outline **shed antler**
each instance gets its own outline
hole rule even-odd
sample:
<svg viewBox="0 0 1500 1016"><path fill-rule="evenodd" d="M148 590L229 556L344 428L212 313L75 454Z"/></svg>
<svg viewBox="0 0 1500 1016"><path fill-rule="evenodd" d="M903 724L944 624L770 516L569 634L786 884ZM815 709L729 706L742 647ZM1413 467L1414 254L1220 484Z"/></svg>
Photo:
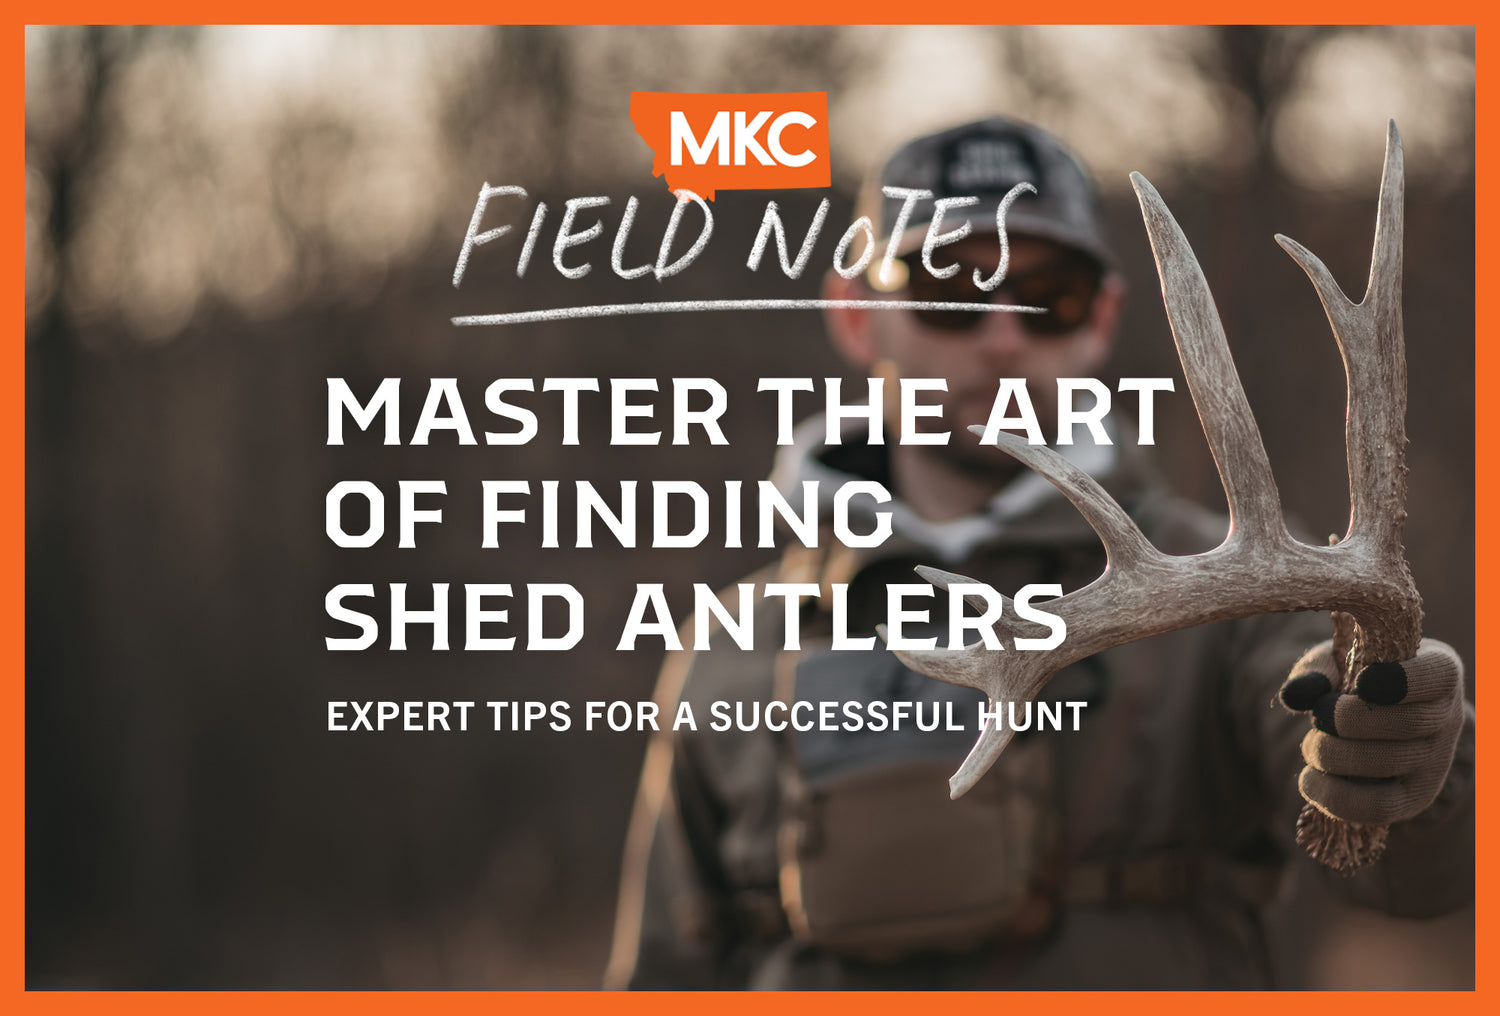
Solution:
<svg viewBox="0 0 1500 1016"><path fill-rule="evenodd" d="M1226 493L1230 517L1229 535L1217 549L1189 557L1160 553L1096 481L1047 447L1034 447L1014 435L998 433L998 446L1051 481L1077 507L1101 538L1107 554L1107 568L1095 582L1046 604L1067 625L1067 639L1052 651L993 652L980 643L958 650L897 651L904 663L929 676L983 691L994 701L1029 701L1062 668L1108 648L1169 631L1263 613L1314 610L1348 612L1355 624L1341 691L1352 691L1354 677L1365 664L1413 657L1420 641L1422 610L1401 545L1407 470L1404 463L1406 378L1401 310L1403 170L1401 138L1390 123L1370 275L1364 299L1356 304L1345 296L1321 260L1294 241L1278 234L1277 241L1306 272L1321 296L1349 378L1346 429L1351 511L1347 534L1330 547L1307 546L1288 535L1269 462L1233 363L1210 290L1187 240L1151 183L1132 173L1162 284L1164 300L1186 378ZM1384 846L1386 827L1342 823L1307 805L1298 824L1298 841L1326 865L1348 871L1376 859ZM1012 736L991 720L950 784L954 798L969 790L994 762ZM998 628L1010 636L1035 637L1045 630L1007 613ZM939 588L973 579L923 567L920 573Z"/></svg>

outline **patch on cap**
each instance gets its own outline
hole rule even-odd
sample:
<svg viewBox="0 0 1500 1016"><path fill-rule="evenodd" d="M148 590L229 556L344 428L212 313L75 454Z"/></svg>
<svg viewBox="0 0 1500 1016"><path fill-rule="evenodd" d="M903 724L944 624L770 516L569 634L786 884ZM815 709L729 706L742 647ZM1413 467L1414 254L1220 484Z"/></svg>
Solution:
<svg viewBox="0 0 1500 1016"><path fill-rule="evenodd" d="M942 188L948 195L976 195L993 191L1005 192L1021 182L1036 184L1040 178L1036 150L1028 139L1018 134L1000 135L991 134L978 136L962 136L945 145L938 161L943 168Z"/></svg>

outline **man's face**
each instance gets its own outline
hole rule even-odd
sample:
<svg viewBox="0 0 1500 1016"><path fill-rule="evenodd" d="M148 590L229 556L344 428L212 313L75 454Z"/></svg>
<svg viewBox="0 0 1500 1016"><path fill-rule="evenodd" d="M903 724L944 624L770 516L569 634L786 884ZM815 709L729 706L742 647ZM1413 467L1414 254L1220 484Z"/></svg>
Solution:
<svg viewBox="0 0 1500 1016"><path fill-rule="evenodd" d="M1121 300L1121 283L1107 276L1098 284L1085 259L1051 242L1024 236L1011 238L1007 280L994 295L996 303L1023 303L1040 298L1050 299L1059 312L1045 321L1010 312L949 313L894 310L842 313L829 318L836 345L855 366L886 378L888 414L893 430L899 423L899 377L941 378L947 382L947 393L923 393L918 401L942 405L943 417L918 420L922 431L951 431L947 446L917 446L969 471L1013 472L1015 461L993 447L979 446L966 428L988 422L1001 377L1025 378L1032 403L1048 441L1055 438L1058 378L1091 377L1108 354ZM972 279L974 268L988 279L1000 263L1000 246L995 236L974 236L936 251L933 260L938 268L957 262L962 268L955 278L935 282L914 256L907 285L885 294L874 293L862 279L852 287L866 290L857 296L928 301L977 292ZM1018 414L1013 402L1005 415Z"/></svg>

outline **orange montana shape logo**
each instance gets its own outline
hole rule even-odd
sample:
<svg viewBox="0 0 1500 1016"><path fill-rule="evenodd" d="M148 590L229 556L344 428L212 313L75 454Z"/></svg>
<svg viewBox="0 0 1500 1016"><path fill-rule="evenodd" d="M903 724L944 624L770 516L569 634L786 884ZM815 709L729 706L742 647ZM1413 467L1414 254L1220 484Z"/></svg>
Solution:
<svg viewBox="0 0 1500 1016"><path fill-rule="evenodd" d="M716 190L818 188L830 186L826 92L772 93L690 93L632 92L630 114L636 131L654 151L653 176L663 176L672 191L685 189L712 200Z"/></svg>

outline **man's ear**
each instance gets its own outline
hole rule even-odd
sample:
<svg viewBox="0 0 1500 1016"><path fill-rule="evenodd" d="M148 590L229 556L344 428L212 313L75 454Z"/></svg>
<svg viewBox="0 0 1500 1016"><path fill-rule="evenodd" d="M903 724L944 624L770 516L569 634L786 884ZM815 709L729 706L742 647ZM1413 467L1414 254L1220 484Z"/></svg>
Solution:
<svg viewBox="0 0 1500 1016"><path fill-rule="evenodd" d="M829 307L824 310L825 323L835 350L856 369L865 370L875 361L877 352L872 332L872 311L845 307ZM822 299L833 301L869 299L870 295L857 279L845 279L831 268L823 278Z"/></svg>

